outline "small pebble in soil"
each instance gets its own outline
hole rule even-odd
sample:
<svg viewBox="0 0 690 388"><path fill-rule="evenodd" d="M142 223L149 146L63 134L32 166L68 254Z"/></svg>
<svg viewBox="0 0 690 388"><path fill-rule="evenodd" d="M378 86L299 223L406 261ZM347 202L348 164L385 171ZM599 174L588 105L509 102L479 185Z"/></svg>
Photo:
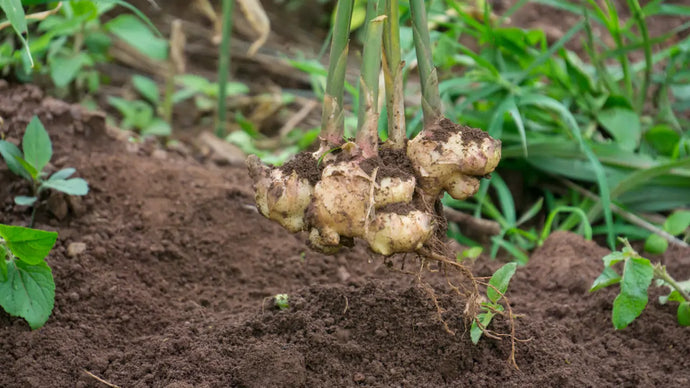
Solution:
<svg viewBox="0 0 690 388"><path fill-rule="evenodd" d="M70 243L67 249L67 254L68 256L73 258L81 254L86 250L87 246L85 243L81 242L73 242L75 243Z"/></svg>
<svg viewBox="0 0 690 388"><path fill-rule="evenodd" d="M358 372L356 373L355 373L353 377L353 381L356 383L360 383L365 381L366 377L365 378L364 374Z"/></svg>

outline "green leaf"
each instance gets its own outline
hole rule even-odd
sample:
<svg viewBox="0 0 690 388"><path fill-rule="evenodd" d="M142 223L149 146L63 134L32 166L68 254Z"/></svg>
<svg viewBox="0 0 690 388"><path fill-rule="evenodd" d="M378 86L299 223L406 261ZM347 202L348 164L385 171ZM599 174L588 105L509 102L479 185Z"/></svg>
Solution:
<svg viewBox="0 0 690 388"><path fill-rule="evenodd" d="M483 333L482 329L477 324L476 320L472 322L471 329L470 333L472 342L476 345L480 339ZM495 314L491 312L487 312L478 314L477 318L480 322L483 327L487 328Z"/></svg>
<svg viewBox="0 0 690 388"><path fill-rule="evenodd" d="M4 12L8 20L13 28L17 34L21 35L26 34L27 30L27 25L25 17L25 13L20 0L0 0L0 7Z"/></svg>
<svg viewBox="0 0 690 388"><path fill-rule="evenodd" d="M38 190L43 190L44 188L48 188L60 191L69 195L73 195L82 196L88 194L89 190L88 183L84 179L80 178L72 178L67 180L63 179L51 179L43 182Z"/></svg>
<svg viewBox="0 0 690 388"><path fill-rule="evenodd" d="M644 250L649 253L656 254L662 254L667 250L668 246L668 241L663 237L657 234L651 234L646 238L644 246Z"/></svg>
<svg viewBox="0 0 690 388"><path fill-rule="evenodd" d="M37 180L39 177L39 171L35 169L32 165L23 158L16 156L15 155L15 159L30 176L30 180Z"/></svg>
<svg viewBox="0 0 690 388"><path fill-rule="evenodd" d="M28 57L31 67L33 67L33 61L28 43L25 37L27 34L27 26L25 13L20 0L0 0L0 7L6 16L11 25L15 31L22 44L25 49L25 52Z"/></svg>
<svg viewBox="0 0 690 388"><path fill-rule="evenodd" d="M490 279L489 284L495 287L495 289L491 287L487 287L487 295L491 302L496 303L502 297L501 294L505 294L510 281L515 272L517 267L517 263L507 263L497 270Z"/></svg>
<svg viewBox="0 0 690 388"><path fill-rule="evenodd" d="M610 267L606 267L603 271L601 275L595 280L590 289L589 292L593 292L598 290L620 282L621 278L618 274L614 269Z"/></svg>
<svg viewBox="0 0 690 388"><path fill-rule="evenodd" d="M32 206L38 199L37 197L23 196L15 196L14 201L17 205L22 206Z"/></svg>
<svg viewBox="0 0 690 388"><path fill-rule="evenodd" d="M142 53L156 60L165 61L168 56L168 45L167 41L156 36L147 25L135 16L127 14L123 14L113 19L105 24L105 28L119 38Z"/></svg>
<svg viewBox="0 0 690 388"><path fill-rule="evenodd" d="M55 180L66 179L68 178L76 172L76 169L69 167L70 168L65 168L58 171L54 173L50 176L49 180Z"/></svg>
<svg viewBox="0 0 690 388"><path fill-rule="evenodd" d="M5 244L0 244L0 282L5 282L7 279L7 260L6 262L7 256L7 248L3 245Z"/></svg>
<svg viewBox="0 0 690 388"><path fill-rule="evenodd" d="M28 125L22 141L22 146L24 154L24 160L34 167L37 172L41 172L48 163L52 156L52 145L48 134L40 120L37 116L34 116Z"/></svg>
<svg viewBox="0 0 690 388"><path fill-rule="evenodd" d="M15 174L20 176L26 179L30 180L32 179L31 175L22 165L16 158L23 158L23 155L19 148L13 144L9 142L4 140L0 140L0 153L7 164L9 169Z"/></svg>
<svg viewBox="0 0 690 388"><path fill-rule="evenodd" d="M42 262L52 249L57 239L57 233L33 229L17 226L0 225L0 235L5 241L7 248L17 257L28 264L34 265Z"/></svg>
<svg viewBox="0 0 690 388"><path fill-rule="evenodd" d="M690 211L677 211L670 215L666 220L664 224L664 230L671 234L675 236L679 235L685 232L690 226Z"/></svg>
<svg viewBox="0 0 690 388"><path fill-rule="evenodd" d="M160 102L160 96L158 86L155 81L147 77L139 75L133 75L132 78L132 82L135 89L145 98L155 106L158 106Z"/></svg>
<svg viewBox="0 0 690 388"><path fill-rule="evenodd" d="M690 301L683 301L678 307L677 313L677 317L678 323L682 326L690 326Z"/></svg>
<svg viewBox="0 0 690 388"><path fill-rule="evenodd" d="M170 136L172 132L170 125L165 121L159 118L154 118L148 125L141 130L141 134L145 136Z"/></svg>
<svg viewBox="0 0 690 388"><path fill-rule="evenodd" d="M650 128L644 135L644 140L662 155L671 156L677 147L680 140L681 136L668 125L666 124L659 124Z"/></svg>
<svg viewBox="0 0 690 388"><path fill-rule="evenodd" d="M621 149L628 151L632 151L636 149L639 144L641 133L641 127L640 118L637 113L632 110L617 106L610 108L604 109L597 114L597 118L599 122L613 137Z"/></svg>
<svg viewBox="0 0 690 388"><path fill-rule="evenodd" d="M602 258L602 259L604 263L605 267L610 267L615 264L619 262L623 261L629 256L622 252L615 251Z"/></svg>
<svg viewBox="0 0 690 388"><path fill-rule="evenodd" d="M627 259L625 265L621 282L621 291L614 301L613 306L612 318L613 324L616 329L622 329L628 326L633 320L639 316L644 309L648 301L648 297L647 290L651 283L653 276L653 268L648 259L632 257Z"/></svg>
<svg viewBox="0 0 690 388"><path fill-rule="evenodd" d="M80 54L76 55L71 55L67 56L55 55L50 60L50 75L52 80L56 87L63 88L69 85L77 77L83 66L88 60L84 54Z"/></svg>
<svg viewBox="0 0 690 388"><path fill-rule="evenodd" d="M481 246L476 246L472 247L462 251L461 255L461 259L469 259L473 260L478 258L481 254L483 251L483 247Z"/></svg>
<svg viewBox="0 0 690 388"><path fill-rule="evenodd" d="M42 261L35 265L16 260L8 265L7 278L5 282L0 283L0 304L8 314L24 318L32 329L40 328L48 319L54 306L55 286L50 267Z"/></svg>

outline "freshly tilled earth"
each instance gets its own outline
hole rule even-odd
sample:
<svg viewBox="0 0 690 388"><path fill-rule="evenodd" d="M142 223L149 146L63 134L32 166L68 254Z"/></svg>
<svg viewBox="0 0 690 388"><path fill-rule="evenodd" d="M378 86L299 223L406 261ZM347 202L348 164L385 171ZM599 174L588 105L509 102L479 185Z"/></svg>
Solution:
<svg viewBox="0 0 690 388"><path fill-rule="evenodd" d="M389 269L382 259L358 246L330 257L308 251L305 234L292 235L259 215L254 206L251 184L244 167L220 167L195 159L190 153L159 149L153 144L127 144L105 127L103 117L43 96L40 90L32 86L12 87L0 85L0 116L5 121L0 133L17 143L32 115L39 114L54 141L53 169L71 166L91 184L91 193L82 200L44 199L38 211L36 227L59 232L58 244L48 259L56 280L56 303L52 316L44 327L32 332L23 320L0 313L1 387L103 387L94 376L121 387L320 387L353 386L385 387L502 386L689 386L690 329L677 326L674 306L661 306L656 300L663 290L654 290L642 316L623 331L614 331L609 317L616 289L589 294L587 290L602 268L601 257L609 251L574 234L555 233L533 255L528 265L518 269L507 295L518 315L516 334L521 339L516 354L519 371L508 365L509 342L485 339L474 347L462 323L463 301L440 294L447 311L443 316L457 335L450 336L436 318L436 310L427 294L416 285L415 278ZM0 224L27 225L30 210L14 205L12 198L30 189L2 165L0 169ZM690 250L673 249L660 258L678 279L690 278ZM479 276L487 276L501 264L480 258L472 270ZM271 295L289 293L290 308L282 311L273 307ZM410 255L391 259L394 266L416 266L416 260ZM70 256L70 244L86 243L85 252ZM492 324L495 330L508 332L507 324L499 319Z"/></svg>

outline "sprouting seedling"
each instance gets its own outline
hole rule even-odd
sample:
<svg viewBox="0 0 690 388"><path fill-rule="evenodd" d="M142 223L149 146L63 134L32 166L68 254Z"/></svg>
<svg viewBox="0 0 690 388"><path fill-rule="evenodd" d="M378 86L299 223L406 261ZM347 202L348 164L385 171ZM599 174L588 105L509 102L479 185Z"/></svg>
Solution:
<svg viewBox="0 0 690 388"><path fill-rule="evenodd" d="M57 239L57 233L14 226L0 225L0 305L8 314L24 318L34 330L44 325L51 313L54 305L55 285L50 267L46 264L45 259L52 249Z"/></svg>
<svg viewBox="0 0 690 388"><path fill-rule="evenodd" d="M602 273L594 282L590 290L592 292L616 284L620 284L620 292L613 302L612 319L613 324L616 329L624 329L640 315L648 303L648 289L651 285L653 280L656 279L656 285L669 287L672 291L667 295L659 298L660 303L664 304L670 301L679 302L677 313L678 323L683 326L690 326L690 281L678 282L669 275L665 267L659 263L652 264L650 260L642 257L631 247L627 239L619 239L624 245L622 250L611 253L603 258L605 267ZM618 263L623 263L623 272L622 276L612 267Z"/></svg>
<svg viewBox="0 0 690 388"><path fill-rule="evenodd" d="M288 294L276 294L274 298L274 302L276 307L277 307L281 310L285 310L289 308L289 298Z"/></svg>
<svg viewBox="0 0 690 388"><path fill-rule="evenodd" d="M13 144L5 140L0 140L0 153L12 172L32 182L32 196L17 196L13 199L18 206L34 206L30 225L33 225L36 209L35 204L38 200L41 193L48 189L57 190L66 194L82 196L87 194L89 190L88 184L83 178L70 178L76 170L70 167L62 169L54 173L46 179L47 174L43 170L48 164L52 156L52 143L46 130L38 117L34 116L26 129L22 142L22 150Z"/></svg>

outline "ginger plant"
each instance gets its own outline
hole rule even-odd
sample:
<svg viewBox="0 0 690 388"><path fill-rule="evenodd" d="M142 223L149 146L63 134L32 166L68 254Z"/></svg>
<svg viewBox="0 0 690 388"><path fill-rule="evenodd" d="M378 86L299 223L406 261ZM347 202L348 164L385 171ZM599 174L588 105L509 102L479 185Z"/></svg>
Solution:
<svg viewBox="0 0 690 388"><path fill-rule="evenodd" d="M254 155L248 158L248 167L255 184L257 206L263 215L279 223L291 232L308 231L312 247L331 254L357 237L367 242L372 251L384 255L433 248L432 237L444 230L445 220L438 203L445 191L457 199L466 199L477 192L480 179L493 172L500 159L500 143L481 130L455 124L442 117L436 70L431 62L431 49L423 0L410 0L414 37L423 96L424 127L422 133L406 142L402 79L403 64L400 53L397 0L370 0L359 87L360 92L357 135L354 140L343 140L344 126L343 92L353 0L340 0L337 6L327 83L323 105L320 148L312 154L301 154L281 167L264 166ZM380 144L377 131L380 112L378 105L378 80L382 70L384 75L389 128L389 140Z"/></svg>
<svg viewBox="0 0 690 388"><path fill-rule="evenodd" d="M472 338L475 343L482 334L494 339L509 337L511 341L510 361L517 368L515 356L514 316L503 289L474 276L467 268L449 256L444 245L446 222L440 200L446 191L455 199L466 199L477 192L480 180L495 169L501 157L501 143L481 130L455 124L443 117L436 70L431 62L431 49L423 0L411 0L410 5L422 92L424 128L413 140L406 140L402 77L404 64L401 60L397 0L369 0L359 88L358 128L355 139L344 139L343 91L353 0L340 0L337 5L328 76L323 105L320 143L317 152L300 154L280 167L267 166L251 154L246 162L255 185L257 207L264 216L277 222L291 232L308 231L311 246L323 252L332 253L352 244L355 237L364 240L373 252L386 256L398 253L415 252L421 261L419 272L400 271L417 276L419 287L427 292L446 331L454 335L443 315L444 311L433 287L422 279L422 271L432 269L432 262L445 277L452 292L465 297L464 322L472 325ZM389 140L380 143L377 130L380 113L378 103L378 81L381 71L384 75ZM489 330L487 326L494 315L502 315L510 321L511 334L503 335ZM480 287L495 295L490 305L481 302ZM458 283L448 276L454 270L471 284ZM499 298L506 305L499 309Z"/></svg>

